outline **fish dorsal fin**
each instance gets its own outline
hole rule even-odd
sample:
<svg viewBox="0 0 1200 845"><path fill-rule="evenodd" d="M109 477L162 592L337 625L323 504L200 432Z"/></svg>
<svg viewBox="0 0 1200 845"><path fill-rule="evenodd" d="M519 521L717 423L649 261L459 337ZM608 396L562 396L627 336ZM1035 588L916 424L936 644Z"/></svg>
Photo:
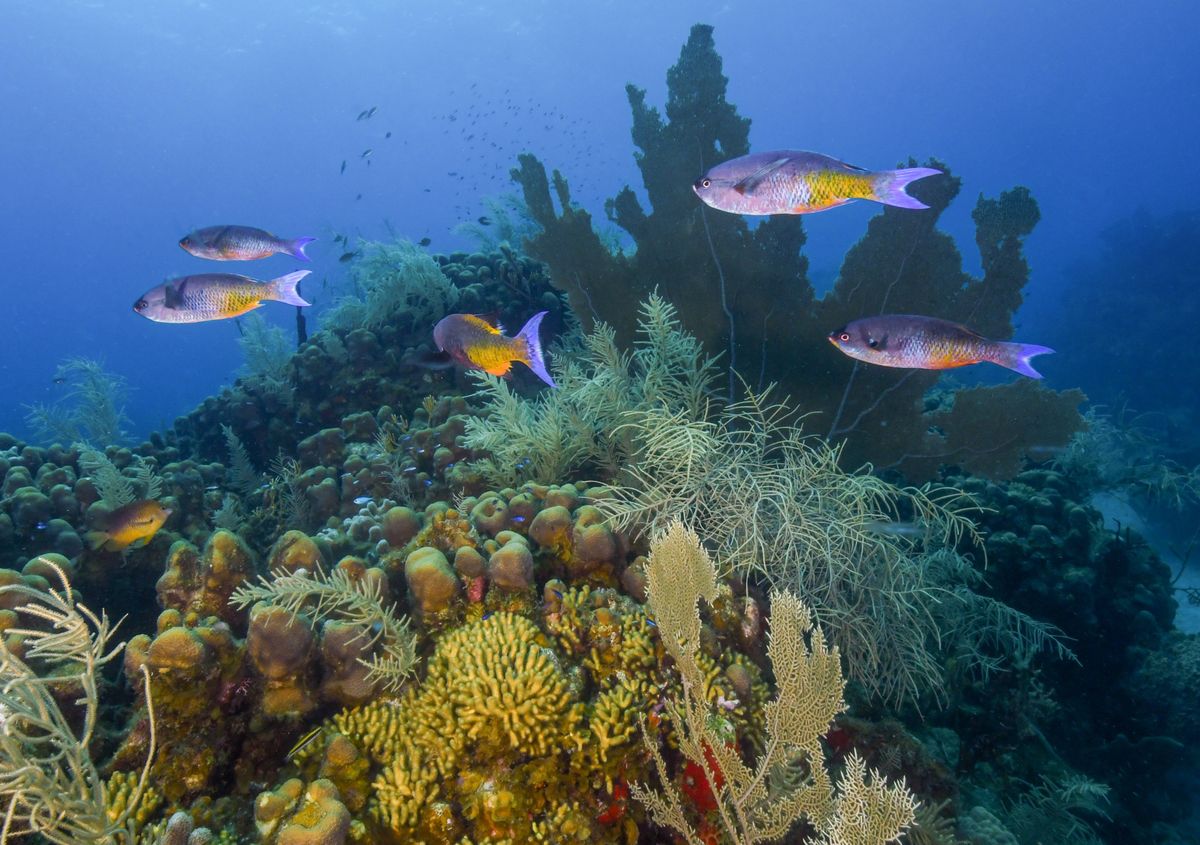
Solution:
<svg viewBox="0 0 1200 845"><path fill-rule="evenodd" d="M784 156L773 160L759 168L748 176L733 185L733 190L744 195L753 191L767 177L791 160L791 156Z"/></svg>
<svg viewBox="0 0 1200 845"><path fill-rule="evenodd" d="M188 279L184 278L173 283L166 285L164 290L165 296L165 307L172 309L177 309L183 307L183 296L187 281Z"/></svg>
<svg viewBox="0 0 1200 845"><path fill-rule="evenodd" d="M846 169L860 173L867 173L872 172L867 169L859 166L853 165L847 162L839 160L836 160L838 164L846 168Z"/></svg>
<svg viewBox="0 0 1200 845"><path fill-rule="evenodd" d="M472 315L483 322L492 333L499 334L503 334L504 329L500 321L500 313L498 310L482 314Z"/></svg>

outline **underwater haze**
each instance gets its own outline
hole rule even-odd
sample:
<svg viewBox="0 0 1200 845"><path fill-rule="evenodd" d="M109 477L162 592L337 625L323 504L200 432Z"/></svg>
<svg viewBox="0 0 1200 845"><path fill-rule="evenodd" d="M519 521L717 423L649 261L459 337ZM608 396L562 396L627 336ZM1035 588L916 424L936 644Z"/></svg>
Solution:
<svg viewBox="0 0 1200 845"><path fill-rule="evenodd" d="M1200 842L1200 393L1200 157L1200 10L1172 2L515 2L7 0L0 5L0 225L5 236L0 401L0 845L635 845L1186 845Z"/></svg>
<svg viewBox="0 0 1200 845"><path fill-rule="evenodd" d="M7 4L0 48L6 70L0 82L6 129L0 134L9 326L0 339L0 366L9 400L0 410L0 430L24 431L22 404L55 401L54 368L67 356L95 357L130 381L132 429L141 435L170 421L234 376L240 361L234 326L219 323L182 328L147 324L130 310L136 296L164 279L205 269L175 246L193 228L227 222L260 226L283 235L317 235L310 293L322 277L335 282L344 274L333 232L379 238L394 232L444 251L469 245L453 228L484 213L483 198L514 189L507 175L518 152L533 152L571 176L576 200L602 219L602 202L626 184L639 185L630 142L625 83L646 87L650 103L663 103L664 73L689 25L700 19L716 26L733 102L751 119L754 149L811 148L869 168L888 168L904 157L935 155L955 165L969 198L1019 183L1032 188L1044 217L1028 247L1037 280L1024 313L1045 309L1044 323L1063 318L1055 294L1065 264L1094 247L1101 228L1141 207L1163 213L1191 207L1200 175L1193 145L1200 132L1192 41L1198 14L1186 4L1009 3L993 7L939 1L902 8L865 3L656 4L653 14L637 4L308 3L45 3L17 1ZM841 257L874 209L863 205L807 219L813 276L831 283ZM959 238L970 233L967 208L955 208L945 224ZM279 258L252 267L264 276L287 272L295 263ZM263 315L289 327L292 315L271 306ZM379 108L369 121L355 122L357 113Z"/></svg>

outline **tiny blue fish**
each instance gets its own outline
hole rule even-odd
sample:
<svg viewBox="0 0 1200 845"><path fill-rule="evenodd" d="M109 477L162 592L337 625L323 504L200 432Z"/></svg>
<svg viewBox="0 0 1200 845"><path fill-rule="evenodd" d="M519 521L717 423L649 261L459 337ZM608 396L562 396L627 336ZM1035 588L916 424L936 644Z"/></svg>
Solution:
<svg viewBox="0 0 1200 845"><path fill-rule="evenodd" d="M353 503L359 505L363 505L367 503L372 501L372 497L364 495L363 496L359 496L353 499Z"/></svg>

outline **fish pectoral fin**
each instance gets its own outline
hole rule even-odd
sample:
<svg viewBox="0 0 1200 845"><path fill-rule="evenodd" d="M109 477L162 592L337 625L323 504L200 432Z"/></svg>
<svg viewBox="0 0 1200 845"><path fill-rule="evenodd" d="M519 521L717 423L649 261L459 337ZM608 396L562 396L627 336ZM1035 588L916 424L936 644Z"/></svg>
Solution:
<svg viewBox="0 0 1200 845"><path fill-rule="evenodd" d="M855 198L847 198L834 201L821 205L818 209L811 206L801 205L793 207L792 212L797 214L812 213L816 211L822 211L834 208L853 202Z"/></svg>
<svg viewBox="0 0 1200 845"><path fill-rule="evenodd" d="M165 307L171 309L179 309L183 304L183 291L187 280L181 280L176 284L169 284L164 287L165 301Z"/></svg>
<svg viewBox="0 0 1200 845"><path fill-rule="evenodd" d="M506 361L489 367L481 368L486 372L492 375L500 377L509 377L511 373L512 361Z"/></svg>
<svg viewBox="0 0 1200 845"><path fill-rule="evenodd" d="M153 537L151 536L143 536L129 543L128 548L133 549L138 549L147 545Z"/></svg>
<svg viewBox="0 0 1200 845"><path fill-rule="evenodd" d="M99 531L91 531L86 533L84 538L91 550L97 550L106 544L109 540L110 536L107 532Z"/></svg>
<svg viewBox="0 0 1200 845"><path fill-rule="evenodd" d="M740 194L744 195L754 190L767 177L789 161L790 157L785 156L774 160L761 167L748 176L733 185L733 189Z"/></svg>

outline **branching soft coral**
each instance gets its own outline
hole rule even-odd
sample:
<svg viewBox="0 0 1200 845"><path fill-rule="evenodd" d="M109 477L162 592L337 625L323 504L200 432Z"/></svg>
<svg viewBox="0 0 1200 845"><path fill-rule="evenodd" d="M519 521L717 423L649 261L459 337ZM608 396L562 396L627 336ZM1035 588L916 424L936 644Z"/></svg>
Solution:
<svg viewBox="0 0 1200 845"><path fill-rule="evenodd" d="M716 597L716 569L697 537L676 521L654 542L648 566L648 601L665 646L681 675L682 697L667 702L667 711L680 753L710 786L724 841L738 845L782 839L799 819L808 822L824 845L881 845L894 839L914 819L915 801L903 784L888 786L856 756L851 756L835 790L820 741L835 716L845 708L839 649L827 646L822 631L801 599L786 591L773 592L768 655L775 673L777 694L765 707L766 735L764 750L749 764L720 729L721 717L698 691L704 687L704 673L697 659L702 634L698 602L712 603ZM657 739L644 724L646 744L656 763L660 789L634 783L630 789L658 824L674 829L693 845L713 838L702 839L667 764Z"/></svg>
<svg viewBox="0 0 1200 845"><path fill-rule="evenodd" d="M365 651L375 651L370 660L360 660L372 670L368 678L379 682L383 690L397 691L416 663L414 636L409 631L406 618L395 616L391 607L384 605L379 581L370 577L356 577L339 568L328 574L321 571L292 573L282 570L274 572L269 580L264 578L257 584L240 586L231 596L230 603L236 607L244 608L261 601L280 607L293 615L304 613L316 620L335 619L361 627Z"/></svg>
<svg viewBox="0 0 1200 845"><path fill-rule="evenodd" d="M953 652L960 666L988 672L997 653L1024 655L1047 646L1065 655L1055 630L970 590L978 577L969 562L950 551L975 529L962 510L970 504L949 494L897 487L869 474L843 471L838 449L790 424L787 409L755 395L725 408L707 397L715 369L696 340L680 328L671 305L653 296L643 308L636 349L630 355L618 351L612 330L599 323L586 339L586 352L578 359L560 356L559 389L523 400L496 379L488 381L489 413L468 423L468 444L493 455L481 465L494 483L509 485L530 479L547 483L580 471L595 472L615 493L596 505L629 533L660 530L676 518L704 529L722 569L760 578L796 592L812 606L849 661L851 677L869 693L893 704L942 691L943 654Z"/></svg>
<svg viewBox="0 0 1200 845"><path fill-rule="evenodd" d="M356 328L374 328L399 319L412 327L431 325L447 313L458 299L458 291L435 262L427 253L408 242L384 243L362 241L358 245L359 255L350 268L355 295L343 297L323 317L323 326L343 331L350 331Z"/></svg>
<svg viewBox="0 0 1200 845"><path fill-rule="evenodd" d="M663 406L693 419L707 415L708 387L715 373L714 361L706 356L696 339L680 329L675 307L653 293L637 312L640 316L634 351L626 354L618 348L613 329L600 323L585 338L582 347L555 356L556 391L543 391L532 401L514 394L503 380L484 374L477 374L490 413L467 420L466 445L491 455L476 465L490 483L503 486L526 480L552 484L583 468L612 478L635 458L639 446L622 427L639 411Z"/></svg>
<svg viewBox="0 0 1200 845"><path fill-rule="evenodd" d="M59 845L128 843L135 841L134 818L143 794L155 745L153 704L147 694L150 730L149 749L145 767L120 811L109 817L109 786L100 776L88 750L98 721L100 670L122 650L123 643L112 646L113 629L104 613L98 616L79 603L65 575L52 560L41 559L59 578L60 587L42 589L20 582L0 586L0 599L18 601L17 613L34 623L34 627L8 629L4 634L20 644L21 655L15 653L4 635L0 639L0 845L23 834L38 833L45 841ZM62 712L53 691L64 688L77 689L83 713L79 724ZM36 672L31 664L43 667Z"/></svg>

